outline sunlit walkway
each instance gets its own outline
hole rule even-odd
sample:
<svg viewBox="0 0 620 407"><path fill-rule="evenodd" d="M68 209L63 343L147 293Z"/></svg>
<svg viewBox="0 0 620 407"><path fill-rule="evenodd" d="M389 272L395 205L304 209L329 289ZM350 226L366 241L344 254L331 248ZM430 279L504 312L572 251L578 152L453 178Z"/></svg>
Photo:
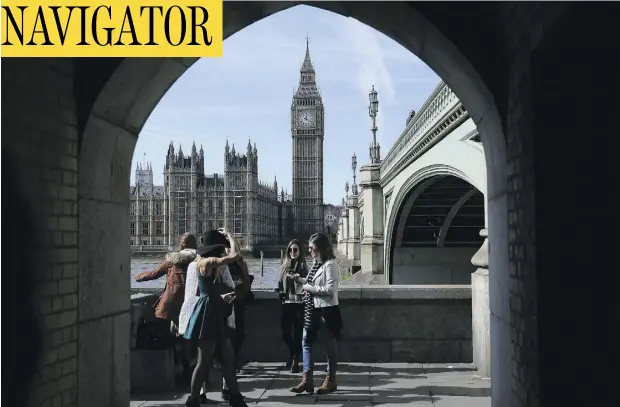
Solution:
<svg viewBox="0 0 620 407"><path fill-rule="evenodd" d="M343 363L340 367L341 372L338 377L339 390L329 395L291 395L287 389L299 382L299 376L288 373L281 364L269 363L253 363L246 366L240 378L241 387L248 405L273 406L299 405L303 406L320 405L355 407L378 406L417 406L468 407L490 407L490 380L480 377L470 364L411 364L393 363L380 364ZM146 396L132 395L131 407L182 406L187 396L185 392ZM212 385L213 391L208 398L220 400L217 383L222 383L214 376ZM315 383L318 388L323 377L322 373L315 377ZM317 370L322 370L325 366L318 365ZM221 407L228 404L220 402Z"/></svg>

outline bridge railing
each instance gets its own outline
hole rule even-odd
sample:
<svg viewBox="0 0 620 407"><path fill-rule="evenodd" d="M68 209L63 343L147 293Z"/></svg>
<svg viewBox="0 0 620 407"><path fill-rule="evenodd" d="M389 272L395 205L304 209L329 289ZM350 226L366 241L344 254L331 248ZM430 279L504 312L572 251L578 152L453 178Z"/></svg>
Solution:
<svg viewBox="0 0 620 407"><path fill-rule="evenodd" d="M174 249L173 248L167 245L131 245L131 249L132 253L143 253L164 252L171 251Z"/></svg>
<svg viewBox="0 0 620 407"><path fill-rule="evenodd" d="M409 123L401 135L382 161L380 173L382 178L391 171L394 166L398 163L400 158L410 150L420 138L421 138L447 113L460 103L453 91L442 81L435 89L427 100Z"/></svg>

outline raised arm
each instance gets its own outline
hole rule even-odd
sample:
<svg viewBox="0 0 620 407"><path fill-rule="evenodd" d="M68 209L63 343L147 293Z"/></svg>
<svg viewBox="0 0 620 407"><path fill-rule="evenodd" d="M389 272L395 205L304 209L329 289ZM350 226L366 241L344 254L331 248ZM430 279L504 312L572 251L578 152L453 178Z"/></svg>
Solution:
<svg viewBox="0 0 620 407"><path fill-rule="evenodd" d="M235 261L238 259L240 254L239 247L233 236L230 233L226 232L226 235L230 242L231 248L230 253L224 256L219 258L215 257L204 258L200 260L199 266L199 270L202 275L207 276L209 274L205 274L209 268L216 268L223 265L226 265Z"/></svg>
<svg viewBox="0 0 620 407"><path fill-rule="evenodd" d="M168 261L164 261L158 265L154 270L140 273L135 276L135 281L138 282L148 281L157 279L165 275L168 269L173 266L172 262Z"/></svg>

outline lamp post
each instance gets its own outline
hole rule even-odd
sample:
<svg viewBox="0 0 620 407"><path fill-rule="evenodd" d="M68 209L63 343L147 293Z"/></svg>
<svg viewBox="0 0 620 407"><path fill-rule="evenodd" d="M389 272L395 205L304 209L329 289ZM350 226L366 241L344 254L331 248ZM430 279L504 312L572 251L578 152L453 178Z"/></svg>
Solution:
<svg viewBox="0 0 620 407"><path fill-rule="evenodd" d="M352 157L352 164L353 178L352 191L352 195L357 196L358 194L358 187L356 183L356 177L357 159L355 153L354 153Z"/></svg>
<svg viewBox="0 0 620 407"><path fill-rule="evenodd" d="M369 116L372 120L372 126L371 130L373 134L373 140L370 146L370 160L371 164L376 164L380 163L380 147L376 140L376 131L377 133L376 118L377 116L379 103L378 98L378 94L373 85L371 90L369 94Z"/></svg>

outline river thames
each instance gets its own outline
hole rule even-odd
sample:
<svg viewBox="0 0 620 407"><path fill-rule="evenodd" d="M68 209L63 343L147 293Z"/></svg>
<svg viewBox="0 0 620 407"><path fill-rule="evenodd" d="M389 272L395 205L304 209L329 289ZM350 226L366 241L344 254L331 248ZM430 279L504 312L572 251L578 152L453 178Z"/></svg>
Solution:
<svg viewBox="0 0 620 407"><path fill-rule="evenodd" d="M264 259L263 275L261 277L261 270L260 259L245 258L250 272L255 278L252 287L265 289L276 288L278 277L280 270L280 259ZM135 281L134 276L140 272L153 270L163 258L162 254L162 259L154 258L131 258L131 288L163 288L165 285L165 275L156 280L141 282L139 283Z"/></svg>

